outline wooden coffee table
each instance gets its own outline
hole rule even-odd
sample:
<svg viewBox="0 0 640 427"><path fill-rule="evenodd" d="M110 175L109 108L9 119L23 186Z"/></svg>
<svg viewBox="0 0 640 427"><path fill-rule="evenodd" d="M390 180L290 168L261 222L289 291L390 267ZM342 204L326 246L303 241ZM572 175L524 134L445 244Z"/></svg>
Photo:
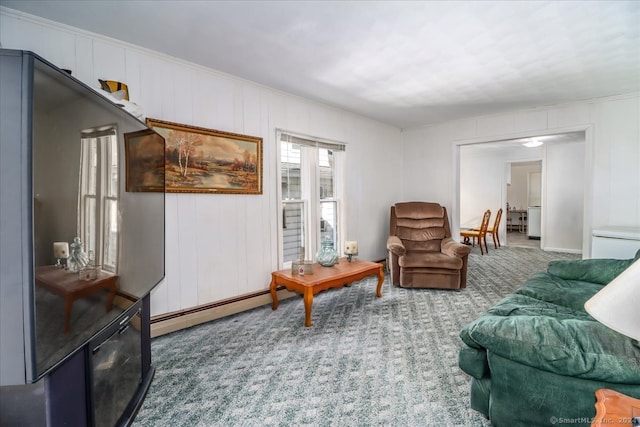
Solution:
<svg viewBox="0 0 640 427"><path fill-rule="evenodd" d="M35 268L35 281L44 288L55 294L62 296L65 300L65 322L64 333L69 332L71 309L73 303L76 299L92 295L100 290L106 289L110 292L107 300L106 307L107 312L111 310L112 303L117 291L116 283L118 276L102 271L95 280L88 281L80 278L78 274L55 266L44 266Z"/></svg>
<svg viewBox="0 0 640 427"><path fill-rule="evenodd" d="M313 274L293 275L290 269L273 272L270 287L270 291L273 301L272 309L277 310L278 302L276 288L283 285L287 290L299 293L303 295L305 310L305 326L309 328L312 324L311 319L312 304L314 295L327 289L341 287L369 276L378 275L378 282L376 292L377 297L382 297L381 290L384 279L383 265L378 263L356 260L349 263L346 258L340 258L339 262L331 267L324 267L317 263L313 263Z"/></svg>

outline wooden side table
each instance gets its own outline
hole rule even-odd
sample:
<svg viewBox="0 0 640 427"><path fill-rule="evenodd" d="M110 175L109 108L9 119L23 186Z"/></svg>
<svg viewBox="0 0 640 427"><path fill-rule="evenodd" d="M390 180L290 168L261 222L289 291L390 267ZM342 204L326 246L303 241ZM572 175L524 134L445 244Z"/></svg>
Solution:
<svg viewBox="0 0 640 427"><path fill-rule="evenodd" d="M70 327L70 319L72 304L76 299L89 296L103 289L108 290L109 294L106 305L107 312L111 310L113 300L117 292L117 288L116 284L118 276L100 270L97 279L88 281L80 278L78 274L53 266L43 266L35 268L35 276L36 282L44 288L55 294L62 296L65 300L65 325L64 332L67 333Z"/></svg>
<svg viewBox="0 0 640 427"><path fill-rule="evenodd" d="M636 426L632 420L635 417L640 417L640 400L609 389L597 389L595 395L597 400L595 404L596 411L596 415L590 427L627 427Z"/></svg>

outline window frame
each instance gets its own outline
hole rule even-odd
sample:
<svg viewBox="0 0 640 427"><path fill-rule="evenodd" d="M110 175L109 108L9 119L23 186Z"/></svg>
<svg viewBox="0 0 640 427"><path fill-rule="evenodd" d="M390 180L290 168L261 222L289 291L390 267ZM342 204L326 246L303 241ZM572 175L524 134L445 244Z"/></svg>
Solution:
<svg viewBox="0 0 640 427"><path fill-rule="evenodd" d="M339 253L343 253L343 243L347 234L347 224L345 212L345 199L344 177L346 161L346 144L339 142L322 139L280 129L276 129L276 135L277 193L277 204L278 264L280 269L291 268L291 261L285 261L284 244L284 203L303 203L305 228L303 239L305 250L305 259L314 260L321 244L321 202L327 202L335 203L338 216L336 238L334 242L335 248ZM306 150L306 154L301 153L300 159L301 165L301 199L283 199L282 178L282 142L292 142L311 148L316 148L313 152ZM327 148L339 153L335 153L333 169L333 198L320 199L320 162L318 153L320 148ZM283 137L292 137L291 141L283 141ZM304 165L311 166L310 170L304 171Z"/></svg>
<svg viewBox="0 0 640 427"><path fill-rule="evenodd" d="M120 243L120 225L116 219L115 239L109 239L110 232L107 228L109 215L108 208L115 201L117 213L121 199L121 175L117 174L117 181L113 187L111 180L112 167L115 166L119 173L121 164L117 125L107 125L93 129L86 129L81 132L80 181L78 199L78 234L85 245L85 252L94 251L95 262L102 270L117 274L118 270L117 262ZM90 151L84 148L90 143L95 144L96 159L95 172L95 188L92 194L89 188L89 170L93 168L89 165ZM89 246L88 231L87 227L90 223L86 211L89 199L94 201L93 236L94 242ZM108 246L112 245L114 263L106 263ZM115 156L115 165L112 163Z"/></svg>

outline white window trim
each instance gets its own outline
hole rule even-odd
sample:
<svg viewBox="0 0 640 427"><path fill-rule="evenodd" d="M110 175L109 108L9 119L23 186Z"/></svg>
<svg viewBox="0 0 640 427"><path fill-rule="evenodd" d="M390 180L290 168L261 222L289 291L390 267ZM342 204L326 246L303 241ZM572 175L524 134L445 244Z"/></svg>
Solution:
<svg viewBox="0 0 640 427"><path fill-rule="evenodd" d="M338 241L333 244L340 255L344 252L344 241L348 235L346 216L346 207L344 178L346 163L346 149L348 144L289 131L277 127L276 132L276 161L277 199L276 208L278 209L277 218L278 265L280 269L291 268L291 262L283 262L283 256L284 250L282 205L284 201L282 195L281 154L282 156L281 143L282 135L286 134L294 137L316 142L318 147L322 149L322 145L342 147L342 155L336 157L335 193L334 198L338 212ZM320 244L320 227L318 222L318 230L310 234L310 241L305 244L305 258L315 260L316 254ZM314 169L311 178L315 184L313 190L309 190L309 194L315 194L319 197L318 191L320 178ZM311 224L310 215L311 205L310 200L303 199L308 224ZM306 181L301 177L301 184ZM320 218L320 211L315 215Z"/></svg>
<svg viewBox="0 0 640 427"><path fill-rule="evenodd" d="M98 165L97 166L96 189L95 194L90 195L86 194L88 185L85 170L89 154L88 150L82 150L80 178L79 211L77 236L81 236L83 243L85 243L86 220L85 215L86 199L91 198L95 200L95 208L96 212L94 236L95 242L94 254L96 263L104 270L117 274L117 265L106 265L104 261L106 257L105 252L108 233L106 227L107 205L106 200L115 200L118 204L120 200L120 182L118 182L116 196L107 195L110 176L111 153L107 144L100 142L104 138L110 137L114 138L113 144L118 144L118 133L116 125L110 125L95 129L84 130L81 134L81 140L96 139ZM117 260L120 247L120 229L114 242ZM85 252L91 250L85 246ZM120 161L119 155L117 159L118 165Z"/></svg>

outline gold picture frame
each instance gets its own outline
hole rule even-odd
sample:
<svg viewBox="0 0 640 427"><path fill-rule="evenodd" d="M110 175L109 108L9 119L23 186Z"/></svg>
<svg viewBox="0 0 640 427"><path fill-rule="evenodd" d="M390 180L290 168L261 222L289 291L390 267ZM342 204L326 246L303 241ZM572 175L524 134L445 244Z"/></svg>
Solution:
<svg viewBox="0 0 640 427"><path fill-rule="evenodd" d="M166 192L179 193L216 193L239 194L262 194L263 189L262 174L263 176L262 138L203 128L155 119L147 117L146 124L165 139L165 174Z"/></svg>

